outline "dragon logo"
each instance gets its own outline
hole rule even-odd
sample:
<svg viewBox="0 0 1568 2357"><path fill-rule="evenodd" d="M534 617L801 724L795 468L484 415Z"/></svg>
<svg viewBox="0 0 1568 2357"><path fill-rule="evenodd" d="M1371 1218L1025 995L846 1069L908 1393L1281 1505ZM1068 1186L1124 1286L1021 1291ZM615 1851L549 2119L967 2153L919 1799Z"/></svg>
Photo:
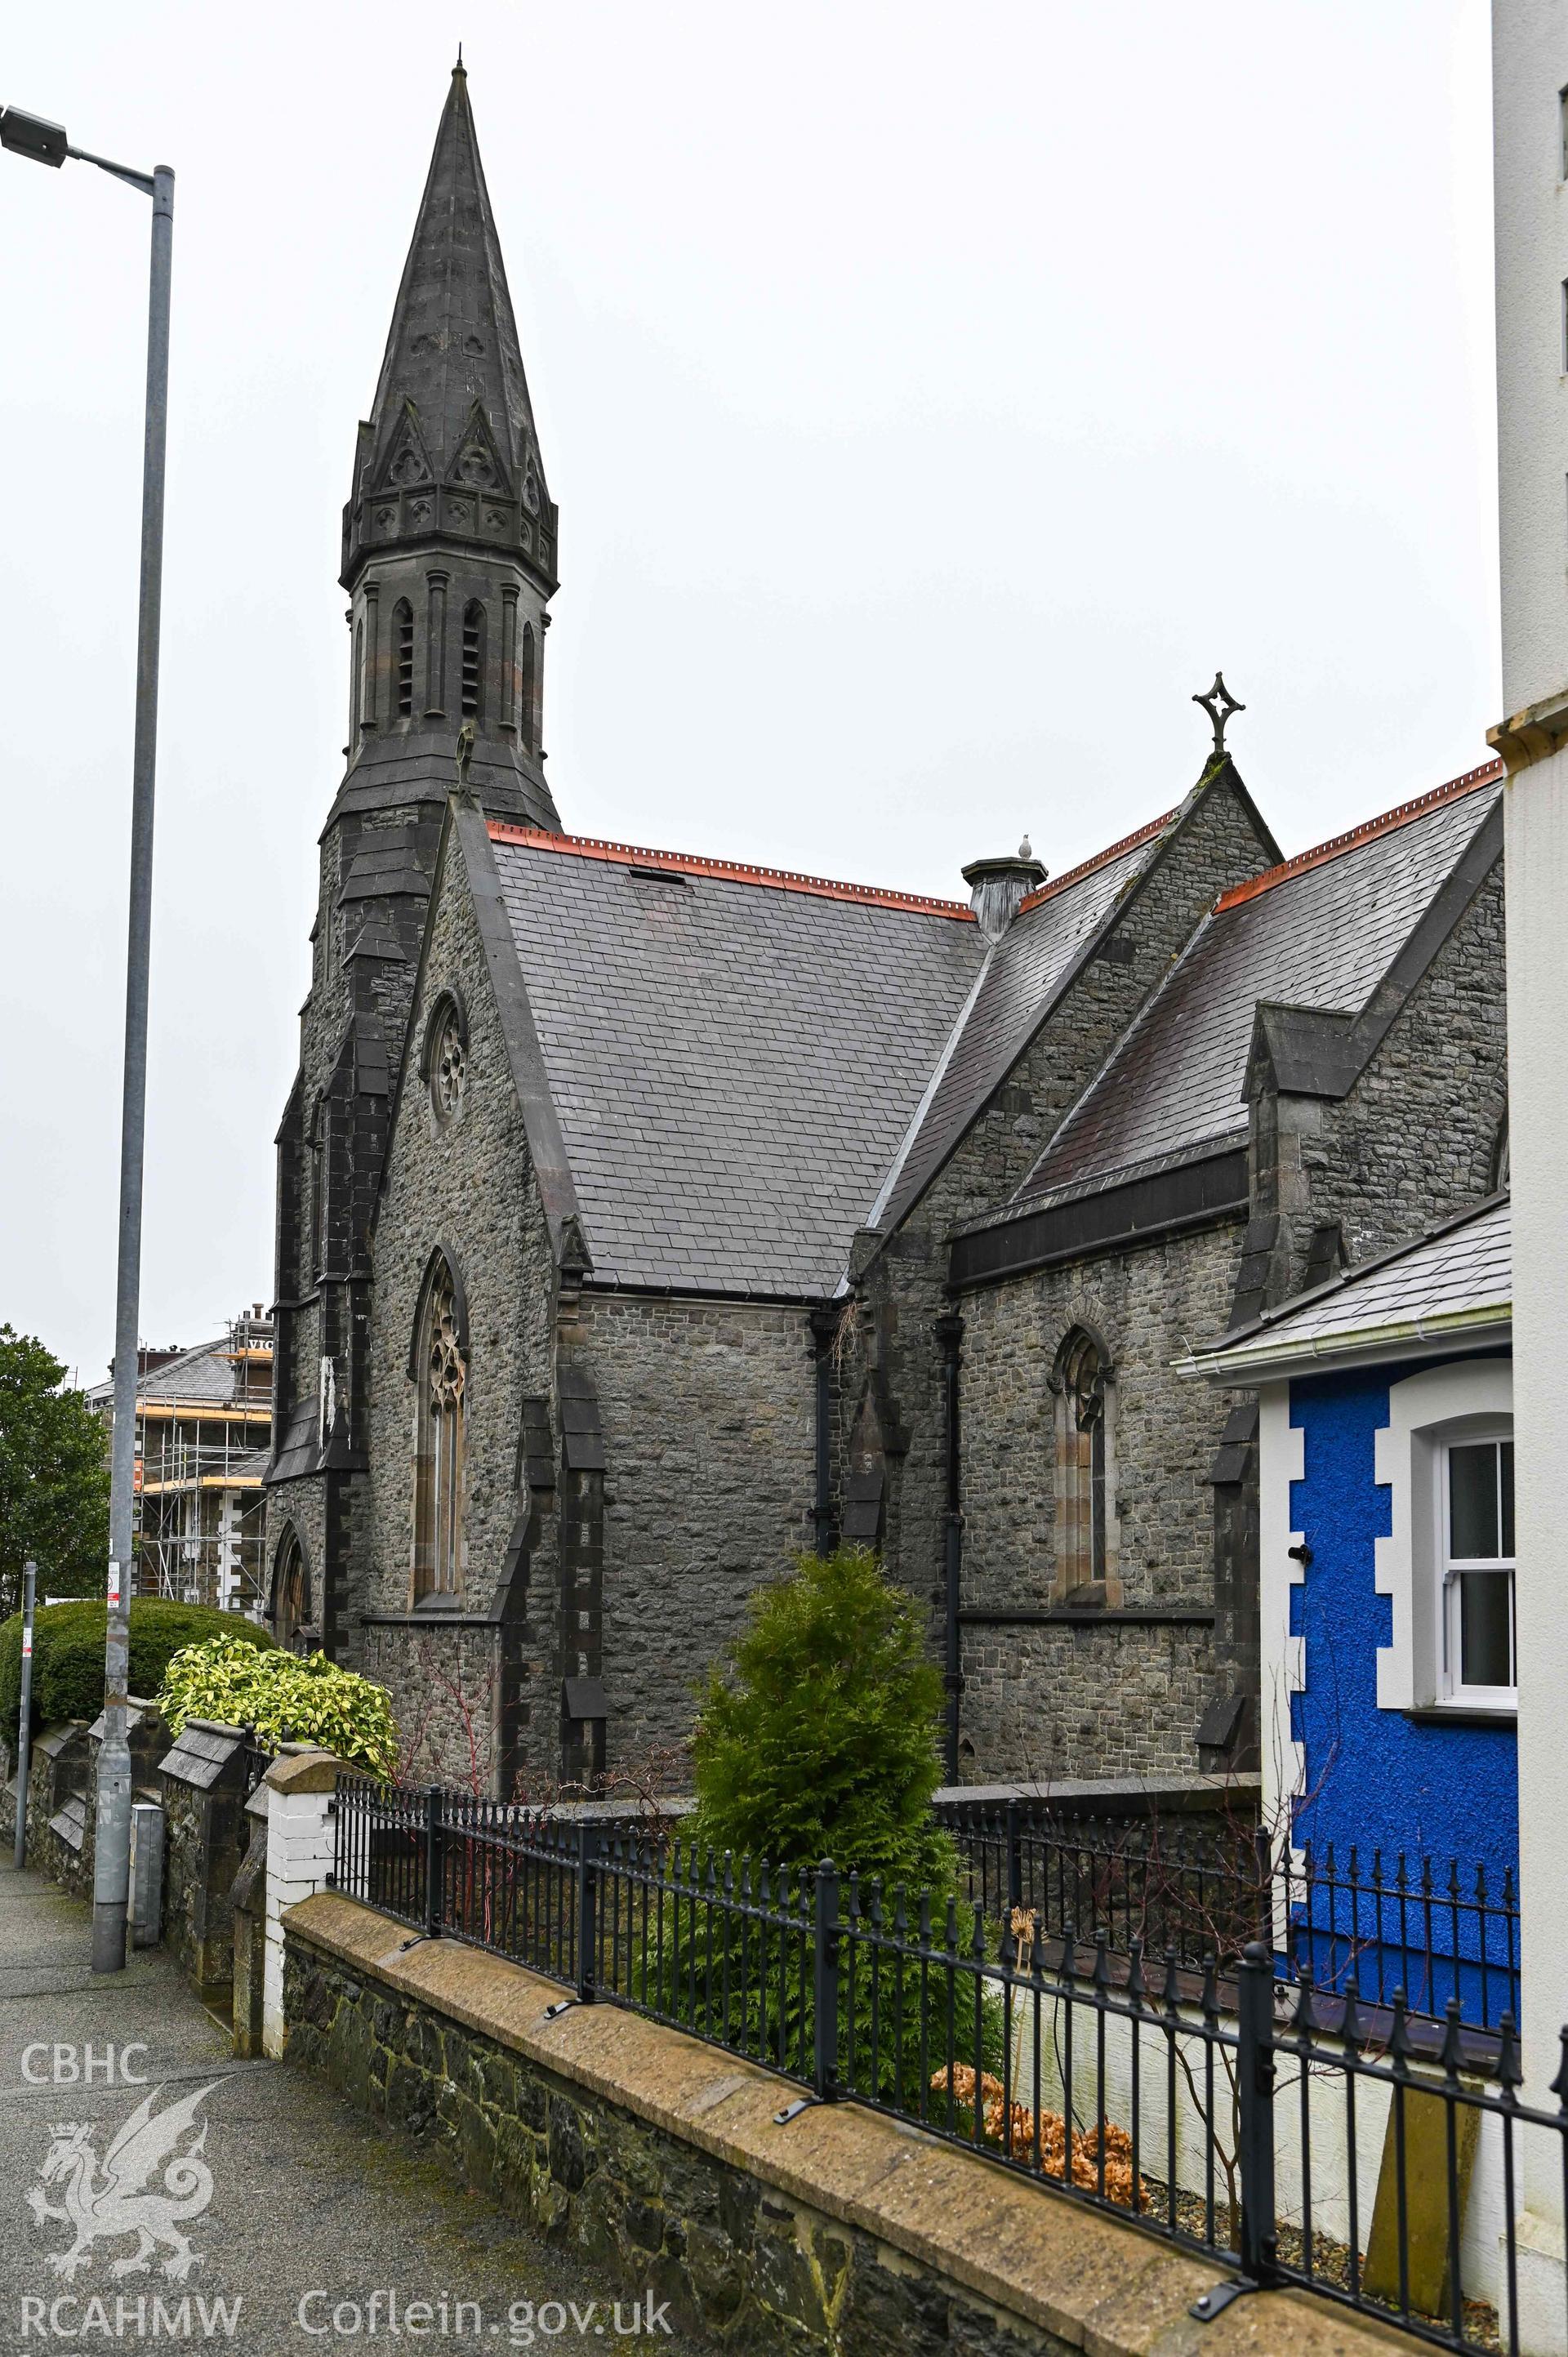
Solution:
<svg viewBox="0 0 1568 2357"><path fill-rule="evenodd" d="M92 2147L93 2125L68 2122L52 2126L50 2146L27 2200L38 2223L58 2219L72 2228L75 2239L68 2249L48 2255L51 2270L69 2280L91 2261L94 2244L136 2236L136 2249L112 2261L109 2273L115 2277L151 2271L155 2251L167 2250L160 2267L166 2276L184 2280L200 2262L180 2224L205 2212L213 2193L212 2173L202 2157L208 2123L197 2124L197 2109L217 2082L211 2082L157 2113L154 2107L162 2089L155 2086L116 2132L101 2160ZM59 2186L61 2199L51 2202L43 2188ZM161 2166L161 2190L150 2185ZM191 2141L179 2150L181 2140L194 2130Z"/></svg>

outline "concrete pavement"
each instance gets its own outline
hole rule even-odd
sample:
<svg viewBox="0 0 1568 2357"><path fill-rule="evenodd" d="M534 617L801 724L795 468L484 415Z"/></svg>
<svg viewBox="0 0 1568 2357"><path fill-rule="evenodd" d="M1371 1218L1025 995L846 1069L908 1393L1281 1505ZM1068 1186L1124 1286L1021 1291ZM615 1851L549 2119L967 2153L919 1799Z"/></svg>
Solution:
<svg viewBox="0 0 1568 2357"><path fill-rule="evenodd" d="M226 2034L160 1953L139 1953L123 1975L95 1979L88 1969L90 1910L37 1876L0 1867L0 2352L78 2352L217 2345L253 2357L343 2357L349 2341L393 2343L403 2357L423 2342L487 2348L699 2350L590 2262L548 2244L449 2178L440 2162L349 2110L323 2083L283 2064L234 2061ZM147 2105L137 2150L109 2158L117 2131ZM75 2251L71 2272L50 2264ZM188 2105L183 2128L166 2116Z"/></svg>

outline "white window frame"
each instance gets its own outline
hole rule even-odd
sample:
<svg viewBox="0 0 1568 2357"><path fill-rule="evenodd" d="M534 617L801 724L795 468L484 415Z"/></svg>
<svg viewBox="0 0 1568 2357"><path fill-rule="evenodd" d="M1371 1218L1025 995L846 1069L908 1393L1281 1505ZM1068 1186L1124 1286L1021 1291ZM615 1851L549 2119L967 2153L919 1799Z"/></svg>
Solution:
<svg viewBox="0 0 1568 2357"><path fill-rule="evenodd" d="M1455 1448L1513 1441L1512 1419L1493 1415L1445 1430L1440 1446L1434 1452L1439 1489L1436 1523L1443 1538L1434 1566L1440 1589L1437 1609L1441 1639L1439 1698L1472 1706L1510 1710L1517 1709L1517 1631L1515 1623L1515 1557L1458 1558L1453 1554L1450 1528L1451 1500L1450 1455ZM1509 1650L1514 1662L1516 1683L1506 1686L1466 1685L1461 1677L1460 1577L1466 1571L1508 1580L1509 1603ZM1499 1538L1502 1532L1498 1496Z"/></svg>
<svg viewBox="0 0 1568 2357"><path fill-rule="evenodd" d="M1291 1423L1291 1382L1283 1379L1260 1385L1261 1658L1264 1823L1291 1826L1291 1802L1305 1794L1305 1749L1291 1734L1291 1696L1306 1689L1305 1637L1291 1633L1291 1590L1304 1582L1303 1534L1291 1525L1292 1484L1305 1479L1305 1428ZM1283 1939L1283 1920L1275 1928Z"/></svg>
<svg viewBox="0 0 1568 2357"><path fill-rule="evenodd" d="M1375 1434L1375 1480L1391 1491L1391 1532L1375 1542L1375 1589L1391 1598L1391 1641L1377 1654L1377 1700L1380 1709L1513 1713L1517 1705L1511 1689L1452 1689L1445 1674L1444 1636L1446 1580L1446 1446L1471 1437L1499 1437L1512 1424L1512 1361L1506 1358L1455 1361L1421 1371L1389 1388L1389 1425Z"/></svg>

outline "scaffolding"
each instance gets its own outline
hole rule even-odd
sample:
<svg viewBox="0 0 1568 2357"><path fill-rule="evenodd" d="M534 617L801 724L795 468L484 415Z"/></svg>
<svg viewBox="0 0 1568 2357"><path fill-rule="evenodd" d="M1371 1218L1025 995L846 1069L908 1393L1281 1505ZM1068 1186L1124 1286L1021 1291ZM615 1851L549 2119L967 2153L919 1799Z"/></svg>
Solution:
<svg viewBox="0 0 1568 2357"><path fill-rule="evenodd" d="M259 1619L266 1604L263 1551L263 1477L272 1438L273 1325L258 1305L231 1322L225 1340L177 1354L145 1354L146 1372L138 1379L135 1480L137 1537L135 1594L202 1604Z"/></svg>

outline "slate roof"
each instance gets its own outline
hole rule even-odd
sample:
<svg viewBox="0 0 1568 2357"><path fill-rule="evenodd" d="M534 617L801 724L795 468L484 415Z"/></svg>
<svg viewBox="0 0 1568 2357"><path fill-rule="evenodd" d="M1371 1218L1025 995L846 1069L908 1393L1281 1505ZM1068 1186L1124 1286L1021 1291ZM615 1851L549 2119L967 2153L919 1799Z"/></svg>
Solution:
<svg viewBox="0 0 1568 2357"><path fill-rule="evenodd" d="M234 1401L241 1368L229 1355L231 1340L227 1334L211 1342L190 1349L138 1379L137 1399L209 1400L226 1405Z"/></svg>
<svg viewBox="0 0 1568 2357"><path fill-rule="evenodd" d="M886 1178L870 1223L885 1230L897 1226L1026 1046L1085 946L1122 896L1156 855L1165 831L1177 813L1171 812L1032 895L987 955L972 997L964 1006Z"/></svg>
<svg viewBox="0 0 1568 2357"><path fill-rule="evenodd" d="M1501 1194L1412 1243L1360 1265L1263 1315L1224 1342L1194 1353L1191 1369L1227 1382L1352 1357L1409 1353L1417 1345L1450 1347L1507 1325L1511 1316L1511 1234L1509 1198Z"/></svg>
<svg viewBox="0 0 1568 2357"><path fill-rule="evenodd" d="M1090 1088L1063 1123L1015 1200L1031 1208L1208 1154L1247 1136L1243 1086L1259 1002L1354 1013L1365 1005L1498 800L1501 770L1492 764L1238 888L1221 898Z"/></svg>
<svg viewBox="0 0 1568 2357"><path fill-rule="evenodd" d="M246 1400L241 1388L243 1367L231 1357L232 1340L227 1333L211 1341L182 1351L137 1378L137 1401L174 1400L196 1404L266 1405L265 1399ZM93 1405L112 1404L113 1394L113 1379L91 1388L86 1395Z"/></svg>
<svg viewBox="0 0 1568 2357"><path fill-rule="evenodd" d="M492 824L489 832L512 941L520 961L597 1281L741 1294L830 1297L983 962L984 943L967 906Z"/></svg>
<svg viewBox="0 0 1568 2357"><path fill-rule="evenodd" d="M402 897L428 898L430 878L418 863L415 828L406 825L377 829L360 839L337 899L339 907L359 899Z"/></svg>

